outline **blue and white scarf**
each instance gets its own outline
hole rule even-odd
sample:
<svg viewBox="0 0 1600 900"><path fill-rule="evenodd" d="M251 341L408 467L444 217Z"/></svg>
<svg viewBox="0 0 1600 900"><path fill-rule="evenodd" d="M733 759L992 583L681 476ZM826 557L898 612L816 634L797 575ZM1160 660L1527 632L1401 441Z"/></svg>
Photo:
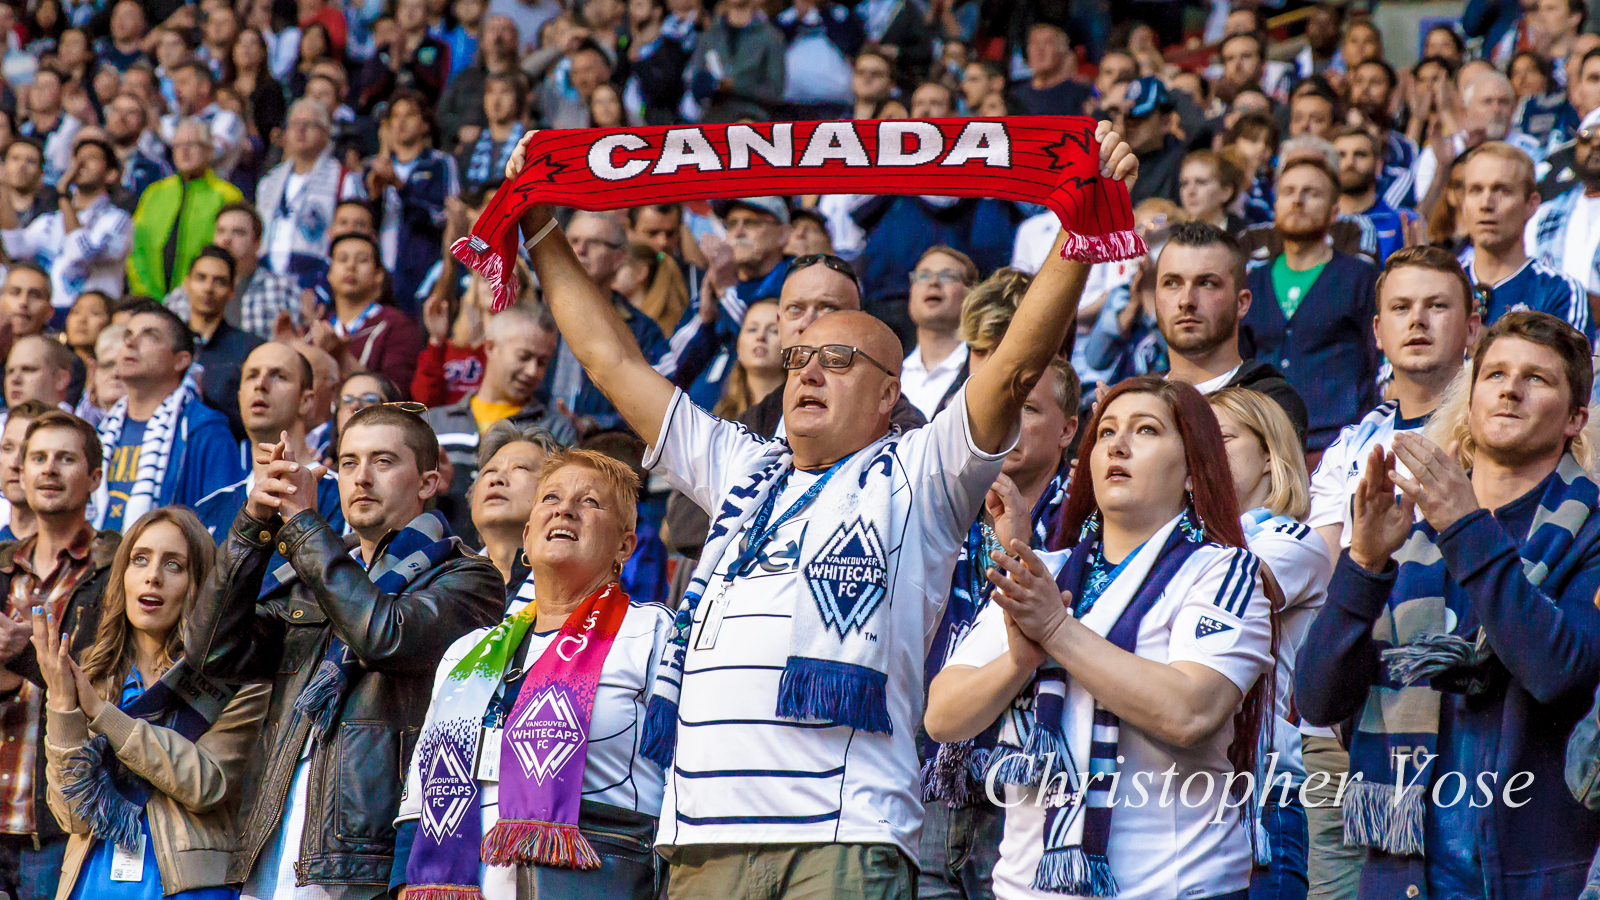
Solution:
<svg viewBox="0 0 1600 900"><path fill-rule="evenodd" d="M191 370L176 389L166 397L148 421L142 438L134 483L125 504L122 519L124 529L163 501L160 495L167 478L168 469L173 460L181 459L186 448L187 435L182 423L187 402L201 395ZM127 417L127 398L123 397L107 412L98 429L103 452L102 471L108 474L112 471L112 455L118 445ZM102 478L95 489L90 517L98 530L103 527L110 507L109 478Z"/></svg>
<svg viewBox="0 0 1600 900"><path fill-rule="evenodd" d="M258 206L264 219L265 249L277 272L284 274L290 271L287 259L274 258L272 237L281 221L288 220L292 225L288 254L290 259L297 257L326 258L330 241L329 233L336 208L343 195L348 170L334 158L331 151L317 159L306 176L301 188L293 198L287 196L288 181L293 172L293 161L286 161L275 167L262 178L257 193Z"/></svg>
<svg viewBox="0 0 1600 900"><path fill-rule="evenodd" d="M367 576L382 593L392 595L401 594L416 579L440 565L459 541L451 532L444 516L436 511L428 511L417 517L382 546L377 559L368 567ZM330 642L314 673L294 702L294 709L311 720L314 736L326 735L332 727L342 706L345 689L361 664L339 637L330 636ZM260 596L266 596L279 588L291 585L299 577L291 562L285 562L265 576Z"/></svg>
<svg viewBox="0 0 1600 900"><path fill-rule="evenodd" d="M1118 890L1107 853L1112 816L1112 791L1117 778L1120 720L1048 658L1029 687L1023 689L1003 716L999 742L988 758L995 782L1020 786L1044 785L1048 770L1067 773L1068 784L1045 799L1044 850L1033 881L1034 890L1091 897L1113 897ZM1189 538L1179 526L1179 516L1166 524L1128 558L1100 578L1091 577L1100 547L1099 535L1091 531L1073 548L1055 582L1078 599L1073 612L1085 626L1127 652L1135 651L1140 624L1191 555L1205 544ZM1089 785L1081 785L1081 774L1089 773Z"/></svg>
<svg viewBox="0 0 1600 900"><path fill-rule="evenodd" d="M893 733L887 702L887 668L894 643L892 621L882 615L895 575L888 556L909 512L895 509L895 495L909 496L911 487L897 456L899 430L836 464L808 511L813 530L830 536L802 552L798 573L806 587L794 612L790 647L775 704L775 715L782 718L812 720L879 733ZM649 709L640 753L668 769L676 743L677 711L686 654L703 595L727 589L727 580L715 571L725 556L737 556L748 548L752 522L794 472L792 453L786 441L766 441L760 466L731 490L713 516L704 550L676 616L673 637L664 648ZM850 597L836 587L848 583Z"/></svg>
<svg viewBox="0 0 1600 900"><path fill-rule="evenodd" d="M502 178L508 160L524 132L524 125L519 121L512 123L511 132L504 142L496 142L487 126L483 129L473 147L463 185L465 191L481 187Z"/></svg>
<svg viewBox="0 0 1600 900"><path fill-rule="evenodd" d="M1385 665L1362 710L1350 746L1351 781L1342 806L1346 842L1400 855L1423 856L1426 797L1438 768L1432 767L1419 778L1414 768L1401 779L1406 786L1396 792L1395 758L1415 763L1436 752L1442 691L1480 697L1504 690L1505 672L1477 621L1468 598L1449 573L1437 543L1438 533L1424 521L1416 524L1394 559L1399 568L1387 604L1372 628ZM1524 574L1531 584L1556 593L1572 578L1585 555L1573 548L1600 502L1600 485L1567 453L1547 481L1526 540L1517 541Z"/></svg>

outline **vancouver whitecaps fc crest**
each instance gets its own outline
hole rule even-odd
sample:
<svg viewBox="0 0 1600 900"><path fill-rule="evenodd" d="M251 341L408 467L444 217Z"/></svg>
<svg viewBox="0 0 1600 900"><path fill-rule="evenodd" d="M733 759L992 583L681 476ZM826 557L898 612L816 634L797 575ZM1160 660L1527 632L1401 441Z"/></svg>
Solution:
<svg viewBox="0 0 1600 900"><path fill-rule="evenodd" d="M825 543L822 549L805 567L804 574L821 614L825 627L835 628L842 637L852 628L861 629L880 605L886 593L886 559L881 540L875 526L858 517L854 522L842 524Z"/></svg>
<svg viewBox="0 0 1600 900"><path fill-rule="evenodd" d="M422 825L429 837L436 841L456 832L465 814L470 810L476 813L477 807L475 800L478 791L457 744L449 740L442 740L436 746L424 782L428 786L422 806Z"/></svg>
<svg viewBox="0 0 1600 900"><path fill-rule="evenodd" d="M513 720L509 733L509 743L526 777L533 778L536 784L543 784L566 763L583 744L585 736L568 693L559 686L552 685L533 698Z"/></svg>

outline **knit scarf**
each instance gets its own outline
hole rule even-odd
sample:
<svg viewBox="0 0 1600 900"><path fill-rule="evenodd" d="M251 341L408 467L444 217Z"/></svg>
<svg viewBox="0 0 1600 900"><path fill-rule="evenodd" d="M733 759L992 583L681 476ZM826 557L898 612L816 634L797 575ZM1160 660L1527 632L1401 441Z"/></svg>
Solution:
<svg viewBox="0 0 1600 900"><path fill-rule="evenodd" d="M1094 120L1082 117L1020 116L995 119L876 120L554 130L540 131L527 148L525 169L499 189L469 234L451 248L458 259L490 280L496 312L512 304L519 288L514 272L521 213L538 203L597 210L688 200L819 193L936 195L995 198L1042 203L1055 212L1068 234L1062 255L1084 262L1102 262L1141 256L1147 249L1135 231L1128 191L1124 182L1101 178Z"/></svg>
<svg viewBox="0 0 1600 900"><path fill-rule="evenodd" d="M999 742L989 756L995 782L1020 786L1049 785L1052 767L1067 775L1068 784L1045 800L1044 850L1033 883L1034 890L1090 897L1113 897L1118 890L1107 853L1112 815L1112 791L1118 772L1119 717L1102 706L1053 660L1046 660L1029 687L1022 690L1003 717ZM1097 596L1092 596L1091 559L1099 556L1099 535L1086 536L1071 551L1055 583L1080 600L1074 612L1083 624L1124 651L1134 653L1141 622L1191 555L1204 544L1188 540L1175 517L1113 571Z"/></svg>
<svg viewBox="0 0 1600 900"><path fill-rule="evenodd" d="M267 173L262 179L257 191L258 205L265 221L264 234L271 237L280 219L287 217L294 224L290 234L289 256L327 257L329 233L335 210L343 191L344 178L348 171L330 152L318 158L306 176L300 190L292 197L287 196L287 186L294 164L287 161Z"/></svg>
<svg viewBox="0 0 1600 900"><path fill-rule="evenodd" d="M88 825L94 836L111 842L136 853L141 835L141 820L145 806L154 790L150 783L119 760L106 735L98 734L68 757L61 793L74 814ZM157 682L122 709L131 717L171 730L192 743L208 731L234 697L239 688L210 680L181 659Z"/></svg>
<svg viewBox="0 0 1600 900"><path fill-rule="evenodd" d="M377 560L368 567L368 577L381 592L392 595L400 594L417 578L441 564L459 540L451 534L444 516L435 510L418 516L381 547ZM293 709L312 722L314 738L326 735L332 727L342 705L345 689L361 663L338 636L330 636L330 642L315 671L294 702ZM261 597L299 578L291 563L286 562L264 577Z"/></svg>
<svg viewBox="0 0 1600 900"><path fill-rule="evenodd" d="M972 527L959 553L953 576L951 595L925 662L925 689L944 667L951 651L961 643L988 601L993 586L985 574L991 564L990 553L999 546L992 527L981 516ZM923 801L941 800L960 808L984 802L981 782L998 735L1000 719L975 738L940 744L924 737L921 750L923 762ZM1066 497L1072 468L1062 463L1032 511L1032 547L1042 547Z"/></svg>
<svg viewBox="0 0 1600 900"><path fill-rule="evenodd" d="M884 608L892 578L888 549L901 533L906 509L895 509L894 496L908 497L910 486L897 459L898 430L837 463L797 501L781 509L776 502L794 469L791 450L783 440L768 441L761 465L730 492L712 518L704 550L677 613L673 636L664 649L647 715L640 753L668 769L675 746L679 695L691 631L701 621L697 642L715 640L711 617L696 618L702 597L710 590L716 601L727 591L742 561L750 560L782 521L803 507L810 513L811 531L828 537L802 550L797 576L805 584L793 614L789 653L779 685L774 714L780 718L814 720L876 733L893 733L887 705L887 670L893 641L891 620L876 615ZM716 570L725 558L736 558L721 575Z"/></svg>
<svg viewBox="0 0 1600 900"><path fill-rule="evenodd" d="M520 121L512 122L511 130L505 142L496 142L487 126L483 129L473 147L464 181L467 186L482 186L501 179L506 164L524 132L524 127Z"/></svg>
<svg viewBox="0 0 1600 900"><path fill-rule="evenodd" d="M133 486L126 501L121 522L124 530L162 502L161 493L172 459L181 458L187 437L182 428L183 414L188 400L200 396L198 386L190 372L175 390L165 398L148 421L142 439ZM119 442L127 417L127 397L117 401L101 422L98 431L103 453L103 472L110 474L112 456ZM102 478L94 493L92 518L97 529L103 527L110 508L109 478Z"/></svg>
<svg viewBox="0 0 1600 900"><path fill-rule="evenodd" d="M532 864L583 869L599 867L600 858L577 827L592 708L603 664L629 607L628 597L615 581L586 598L568 618L555 640L528 670L501 737L502 759L498 798L500 817L487 836L482 836L481 790L473 771L485 715L537 615L532 578L523 583L517 598L527 604L493 628L451 669L431 706L418 744L422 821L407 864L408 897L418 900L468 900L481 897L480 865Z"/></svg>
<svg viewBox="0 0 1600 900"><path fill-rule="evenodd" d="M1424 521L1417 524L1393 559L1398 567L1388 602L1373 626L1373 638L1382 645L1383 668L1363 707L1350 745L1350 782L1342 805L1346 841L1399 855L1422 856L1426 797L1436 768L1423 762L1436 752L1442 691L1480 698L1504 690L1506 674L1471 610L1471 603L1449 573L1437 543L1438 533ZM1547 481L1526 540L1518 540L1524 576L1535 586L1564 586L1584 556L1572 546L1600 500L1600 485L1568 453Z"/></svg>

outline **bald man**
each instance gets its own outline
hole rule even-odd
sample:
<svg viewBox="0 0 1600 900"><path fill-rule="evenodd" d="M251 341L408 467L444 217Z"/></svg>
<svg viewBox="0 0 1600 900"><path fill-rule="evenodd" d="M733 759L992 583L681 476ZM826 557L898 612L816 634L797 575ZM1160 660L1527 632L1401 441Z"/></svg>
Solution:
<svg viewBox="0 0 1600 900"><path fill-rule="evenodd" d="M288 344L310 363L313 373L313 401L306 422L306 443L317 459L321 458L327 451L330 440L335 413L336 393L340 384L339 366L336 360L321 348L299 341Z"/></svg>
<svg viewBox="0 0 1600 900"><path fill-rule="evenodd" d="M787 443L765 441L698 408L651 366L605 293L590 279L567 242L552 234L530 248L532 264L571 352L650 447L645 463L714 516L710 536L690 590L693 623L684 643L669 646L651 695L642 754L669 769L656 840L672 867L669 898L733 895L752 869L762 871L779 897L826 873L839 895L899 897L915 893L917 834L922 816L920 763L915 739L922 709L924 640L942 615L957 551L1016 437L1020 409L1074 322L1087 266L1050 255L993 355L929 425L904 434L891 428L891 413L900 398L901 345L882 321L847 306L844 284L815 269L791 290L797 314L784 331L782 417ZM1108 123L1100 123L1102 166L1124 180L1137 171L1137 159ZM524 235L536 234L551 220L551 209L537 206L520 222ZM507 168L508 180L521 172L527 140L521 142Z"/></svg>

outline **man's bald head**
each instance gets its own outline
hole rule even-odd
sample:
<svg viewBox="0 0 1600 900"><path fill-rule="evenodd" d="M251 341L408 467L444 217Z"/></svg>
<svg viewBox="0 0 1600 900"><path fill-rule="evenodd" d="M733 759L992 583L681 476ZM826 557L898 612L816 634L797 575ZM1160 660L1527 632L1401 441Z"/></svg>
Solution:
<svg viewBox="0 0 1600 900"><path fill-rule="evenodd" d="M883 322L859 310L844 310L823 314L800 333L795 346L819 348L829 345L844 345L857 351L846 368L830 368L823 365L823 353L814 351L805 366L788 371L783 395L785 432L794 453L796 467L809 468L828 465L871 444L888 432L891 412L900 397L899 373L902 355L898 338Z"/></svg>
<svg viewBox="0 0 1600 900"><path fill-rule="evenodd" d="M824 344L844 344L855 347L879 363L893 376L899 377L903 354L900 339L889 326L875 316L859 310L843 310L822 315L801 333L798 343L809 346L820 346Z"/></svg>
<svg viewBox="0 0 1600 900"><path fill-rule="evenodd" d="M313 389L314 393L313 418L306 422L307 431L312 430L332 417L334 396L339 383L339 367L337 361L325 351L315 346L298 341L289 344L309 363L314 375Z"/></svg>
<svg viewBox="0 0 1600 900"><path fill-rule="evenodd" d="M779 328L780 348L802 343L801 334L822 315L842 311L860 311L862 306L860 293L856 280L819 262L791 272L783 283L779 298Z"/></svg>

